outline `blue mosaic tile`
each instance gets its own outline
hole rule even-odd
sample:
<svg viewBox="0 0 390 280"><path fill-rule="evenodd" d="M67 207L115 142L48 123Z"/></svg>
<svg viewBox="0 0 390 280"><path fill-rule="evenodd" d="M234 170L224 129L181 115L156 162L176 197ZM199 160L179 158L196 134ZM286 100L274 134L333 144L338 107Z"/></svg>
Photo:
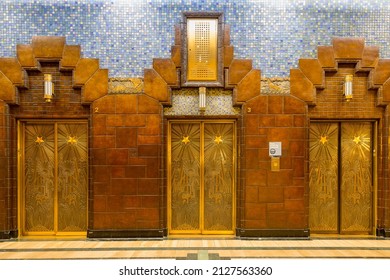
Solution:
<svg viewBox="0 0 390 280"><path fill-rule="evenodd" d="M174 41L174 25L180 22L184 11L216 11L224 13L225 22L231 26L231 43L235 48L235 57L253 59L253 66L262 70L262 75L269 77L288 77L290 68L296 67L299 57L316 57L317 45L331 45L331 38L337 36L364 37L367 45L375 45L380 47L381 58L390 58L390 0L272 0L124 0L1 0L0 5L0 57L15 56L16 44L29 44L33 35L65 36L68 44L76 44L81 45L84 57L100 58L101 68L109 68L109 77L142 77L144 68L151 68L153 58L169 58L171 45Z"/></svg>

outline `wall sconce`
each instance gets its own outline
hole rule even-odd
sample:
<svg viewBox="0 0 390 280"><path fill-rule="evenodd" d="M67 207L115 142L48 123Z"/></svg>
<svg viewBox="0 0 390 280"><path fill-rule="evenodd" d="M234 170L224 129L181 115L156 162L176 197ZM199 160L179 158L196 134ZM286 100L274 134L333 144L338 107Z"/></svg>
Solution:
<svg viewBox="0 0 390 280"><path fill-rule="evenodd" d="M352 87L353 75L347 75L345 76L344 87L344 91L343 93L346 100L348 102L352 99L353 95Z"/></svg>
<svg viewBox="0 0 390 280"><path fill-rule="evenodd" d="M203 112L206 110L206 87L199 87L199 109L202 113Z"/></svg>
<svg viewBox="0 0 390 280"><path fill-rule="evenodd" d="M50 103L53 97L54 93L54 85L52 81L52 75L50 74L44 74L44 96L45 102L46 102Z"/></svg>

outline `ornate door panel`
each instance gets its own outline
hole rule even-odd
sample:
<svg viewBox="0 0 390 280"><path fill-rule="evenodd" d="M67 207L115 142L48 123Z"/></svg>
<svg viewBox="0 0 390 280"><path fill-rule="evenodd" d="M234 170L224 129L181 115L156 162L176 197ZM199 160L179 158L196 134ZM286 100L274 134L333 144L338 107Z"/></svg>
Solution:
<svg viewBox="0 0 390 280"><path fill-rule="evenodd" d="M171 235L180 233L185 234L234 234L234 193L235 167L234 163L235 157L235 123L230 121L222 122L208 122L204 121L190 122L177 122L170 122L168 155L169 167L168 173L169 183L169 227Z"/></svg>
<svg viewBox="0 0 390 280"><path fill-rule="evenodd" d="M319 233L364 234L372 233L373 202L372 198L373 186L372 174L373 166L372 140L372 123L365 122L322 123L311 123L310 132L310 160L309 177L310 197L309 220L311 231Z"/></svg>
<svg viewBox="0 0 390 280"><path fill-rule="evenodd" d="M171 213L171 231L182 231L198 233L200 229L200 151L200 123L183 124L176 123L171 125L171 136L170 167Z"/></svg>
<svg viewBox="0 0 390 280"><path fill-rule="evenodd" d="M204 210L205 214L204 219L204 231L230 231L234 228L232 224L233 220L232 214L233 212L233 175L234 170L233 161L234 157L233 150L234 145L233 132L233 126L231 123L227 124L210 124L206 123L204 126Z"/></svg>
<svg viewBox="0 0 390 280"><path fill-rule="evenodd" d="M54 190L55 186L54 177L55 161L54 152L55 154L54 139L54 125L50 124L38 125L30 124L26 124L24 129L25 135L24 162L24 207L24 230L30 232L54 232L54 208L55 194Z"/></svg>
<svg viewBox="0 0 390 280"><path fill-rule="evenodd" d="M339 198L338 185L338 150L339 144L338 142L339 128L337 123L312 123L310 126L310 151L309 155L310 159L309 180L310 191L309 218L310 228L312 232L321 232L338 233L338 202Z"/></svg>
<svg viewBox="0 0 390 280"><path fill-rule="evenodd" d="M372 195L373 191L372 168L372 124L366 123L342 123L341 150L341 169L342 175L340 179L341 191L341 218L341 233L370 233L372 229Z"/></svg>
<svg viewBox="0 0 390 280"><path fill-rule="evenodd" d="M31 235L81 234L86 232L87 226L88 155L87 140L87 123L68 123L56 122L52 123L22 122L20 127L21 143L21 159L20 163L21 177L21 220L22 234Z"/></svg>

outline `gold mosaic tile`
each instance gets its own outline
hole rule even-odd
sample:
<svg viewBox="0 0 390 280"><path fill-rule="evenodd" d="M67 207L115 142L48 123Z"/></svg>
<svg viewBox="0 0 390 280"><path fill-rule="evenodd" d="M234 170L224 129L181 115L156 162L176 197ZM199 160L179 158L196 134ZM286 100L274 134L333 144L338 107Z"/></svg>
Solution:
<svg viewBox="0 0 390 280"><path fill-rule="evenodd" d="M215 88L208 88L206 95L206 109L203 114L199 111L199 94L197 88L185 88L178 90L172 90L172 106L164 108L164 115L174 116L174 115L236 115L240 114L240 108L233 107L232 95L232 91L223 89Z"/></svg>
<svg viewBox="0 0 390 280"><path fill-rule="evenodd" d="M288 77L284 77L268 78L266 77L261 79L261 95L289 95L290 93L290 80Z"/></svg>
<svg viewBox="0 0 390 280"><path fill-rule="evenodd" d="M143 93L144 89L144 83L142 78L109 78L109 82L108 93L111 94L130 94Z"/></svg>

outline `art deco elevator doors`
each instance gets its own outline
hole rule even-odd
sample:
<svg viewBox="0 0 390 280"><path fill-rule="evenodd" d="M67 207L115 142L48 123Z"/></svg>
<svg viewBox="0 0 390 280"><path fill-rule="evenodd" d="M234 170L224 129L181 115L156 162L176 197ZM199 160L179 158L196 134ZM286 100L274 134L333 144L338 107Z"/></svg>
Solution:
<svg viewBox="0 0 390 280"><path fill-rule="evenodd" d="M235 121L195 121L189 122L171 121L169 125L168 142L168 220L169 234L234 234L234 227L235 171Z"/></svg>
<svg viewBox="0 0 390 280"><path fill-rule="evenodd" d="M20 227L23 235L80 235L85 234L87 227L88 155L87 122L39 122L27 121L20 123L19 130L20 134L19 143L20 159L19 163L20 193Z"/></svg>
<svg viewBox="0 0 390 280"><path fill-rule="evenodd" d="M368 234L373 234L373 192L374 188L373 171L373 123L367 122L345 122L323 123L319 122L310 124L310 165L309 174L310 199L309 218L310 228L313 233Z"/></svg>

